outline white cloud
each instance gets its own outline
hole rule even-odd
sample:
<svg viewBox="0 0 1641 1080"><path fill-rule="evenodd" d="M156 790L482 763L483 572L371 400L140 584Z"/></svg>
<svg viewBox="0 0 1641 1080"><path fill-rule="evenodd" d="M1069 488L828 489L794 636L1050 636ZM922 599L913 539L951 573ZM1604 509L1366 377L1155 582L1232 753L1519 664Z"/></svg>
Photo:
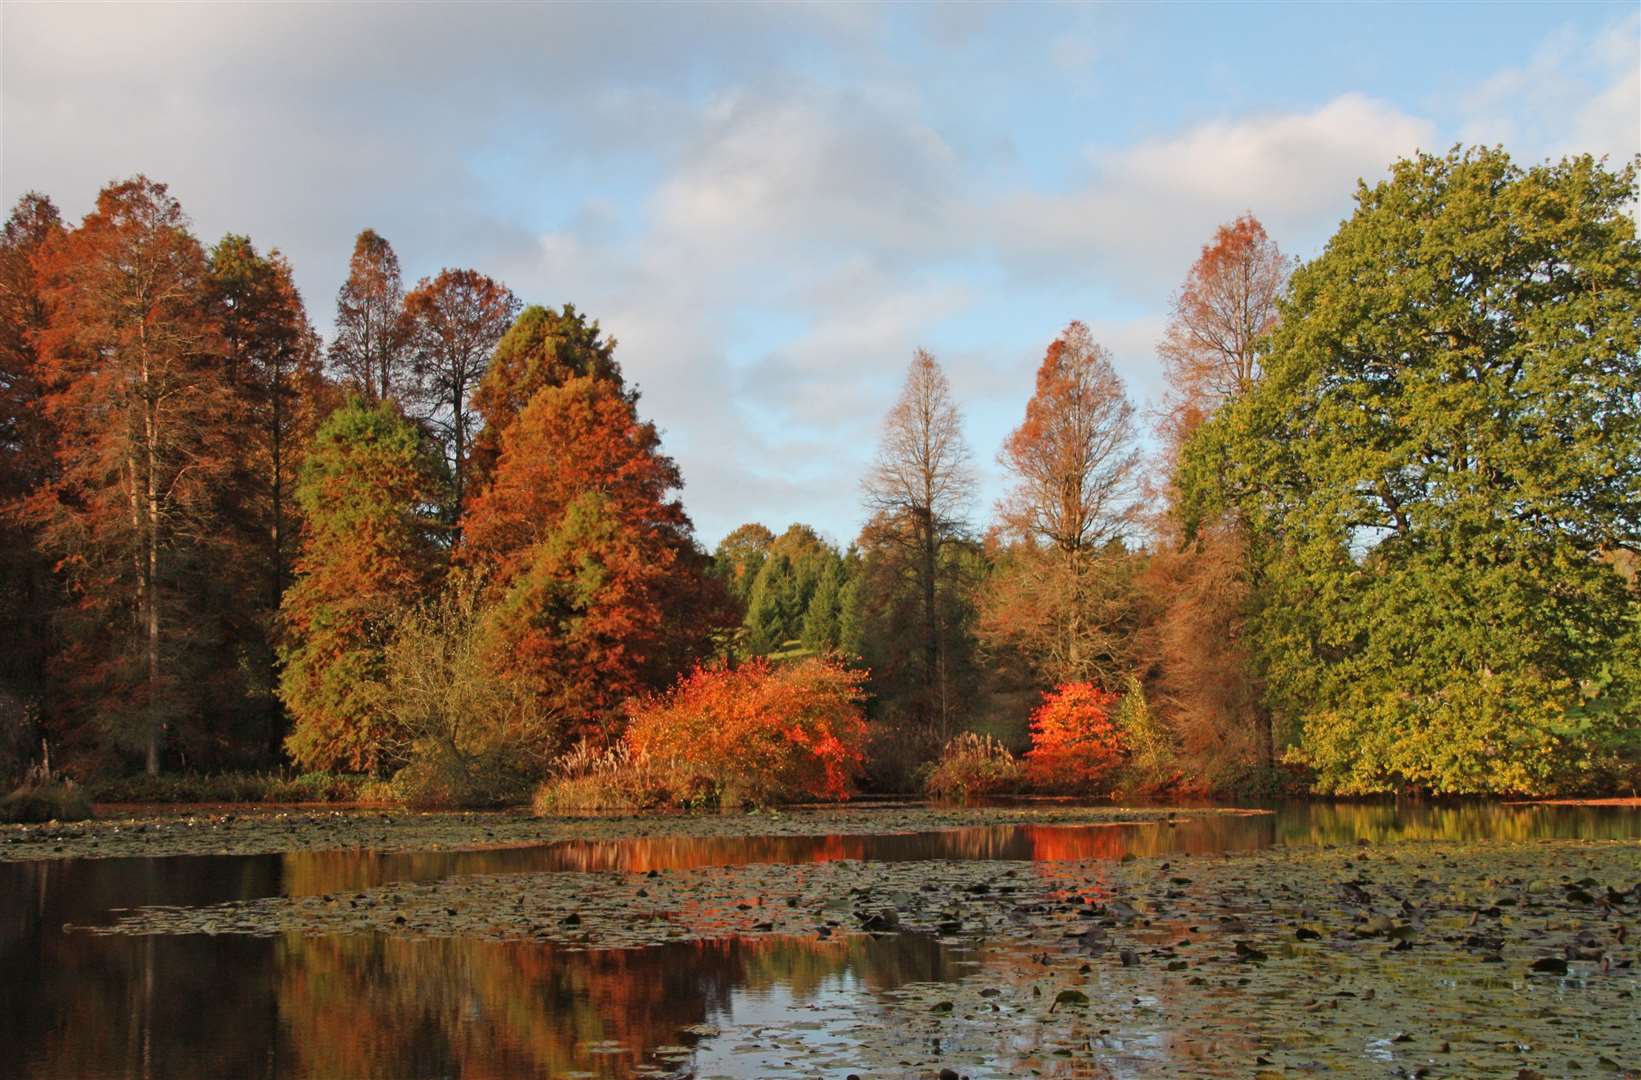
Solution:
<svg viewBox="0 0 1641 1080"><path fill-rule="evenodd" d="M1585 153L1606 156L1616 167L1641 151L1641 15L1630 15L1591 35L1565 29L1546 38L1526 64L1501 70L1458 101L1464 141L1506 145L1518 160L1527 161Z"/></svg>
<svg viewBox="0 0 1641 1080"><path fill-rule="evenodd" d="M1277 114L1203 123L1168 137L1147 140L1125 148L1091 150L1089 176L1076 190L1058 194L1027 190L1014 193L997 209L993 234L1002 258L1028 273L1055 274L1079 265L1136 295L1152 298L1177 282L1216 226L1251 210L1284 245L1294 250L1325 236L1348 211L1357 180L1382 175L1392 160L1430 146L1436 135L1433 124L1362 95L1349 93L1308 112Z"/></svg>

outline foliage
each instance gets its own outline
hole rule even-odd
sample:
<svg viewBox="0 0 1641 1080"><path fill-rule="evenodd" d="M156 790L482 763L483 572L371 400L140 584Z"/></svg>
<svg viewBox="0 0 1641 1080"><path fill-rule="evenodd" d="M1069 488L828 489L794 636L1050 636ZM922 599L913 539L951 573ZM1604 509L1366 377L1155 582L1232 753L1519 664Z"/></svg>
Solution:
<svg viewBox="0 0 1641 1080"><path fill-rule="evenodd" d="M480 576L455 573L440 594L428 604L404 609L394 622L384 653L379 709L389 734L380 749L384 761L400 764L390 787L396 800L414 806L486 806L522 801L531 781L541 775L559 734L560 720L514 680L496 678L491 662L494 652L486 637Z"/></svg>
<svg viewBox="0 0 1641 1080"><path fill-rule="evenodd" d="M66 778L58 778L42 784L27 781L0 799L0 823L41 823L55 821L82 821L93 817L92 807L83 787Z"/></svg>
<svg viewBox="0 0 1641 1080"><path fill-rule="evenodd" d="M666 777L666 786L675 802L711 802L718 805L763 804L808 798L845 799L850 795L862 765L866 726L861 707L865 674L830 658L810 658L779 666L759 657L734 667L697 668L664 694L641 700L632 711L625 742L635 756L648 759Z"/></svg>
<svg viewBox="0 0 1641 1080"><path fill-rule="evenodd" d="M448 468L453 481L450 505L458 515L463 502L471 434L480 423L471 398L486 372L491 355L518 313L520 303L506 286L472 269L446 269L432 279L422 279L404 299L403 310L419 409L437 431L445 449Z"/></svg>
<svg viewBox="0 0 1641 1080"><path fill-rule="evenodd" d="M1638 691L1620 658L1639 598L1613 566L1608 551L1641 545L1641 319L1641 252L1627 208L1637 196L1635 166L1612 172L1586 156L1522 170L1498 149L1401 160L1386 181L1359 189L1356 210L1317 260L1295 272L1259 385L1206 423L1187 445L1182 476L1188 520L1199 524L1233 507L1257 542L1249 632L1254 662L1277 722L1300 737L1290 757L1313 765L1322 791L1544 792L1575 784L1594 758L1634 721Z"/></svg>
<svg viewBox="0 0 1641 1080"><path fill-rule="evenodd" d="M1124 787L1131 789L1156 791L1165 787L1177 778L1176 756L1172 736L1151 709L1142 684L1136 676L1131 674L1123 681L1123 692L1113 720L1122 747L1126 750L1127 758L1122 770Z"/></svg>
<svg viewBox="0 0 1641 1080"><path fill-rule="evenodd" d="M217 359L222 340L202 301L207 271L204 253L166 187L141 176L106 187L78 229L54 233L35 253L34 264L46 318L38 333L40 395L37 407L57 438L54 467L22 508L43 549L55 559L68 602L57 613L66 645L56 658L74 710L104 743L140 752L150 773L159 769L167 727L202 707L224 665L210 663L209 619L197 618L227 557L216 498L237 457L231 429L232 395Z"/></svg>
<svg viewBox="0 0 1641 1080"><path fill-rule="evenodd" d="M435 583L440 562L424 509L437 489L437 463L429 461L418 433L389 401L372 405L356 398L325 421L303 469L297 493L307 525L295 584L285 593L281 613L285 636L280 695L294 722L286 748L304 768L385 773L400 761L406 733L385 706L383 675L388 632L404 609L414 604Z"/></svg>
<svg viewBox="0 0 1641 1080"><path fill-rule="evenodd" d="M730 593L743 608L747 606L753 587L771 546L775 540L775 534L760 523L753 522L739 526L724 537L713 552L713 574L723 582Z"/></svg>
<svg viewBox="0 0 1641 1080"><path fill-rule="evenodd" d="M549 778L536 789L531 808L539 816L562 813L619 811L636 812L666 805L668 794L665 778L648 755L635 754L624 741L602 751L586 740L582 740L554 762Z"/></svg>
<svg viewBox="0 0 1641 1080"><path fill-rule="evenodd" d="M1249 391L1260 378L1264 342L1279 320L1278 304L1294 266L1253 215L1246 214L1219 228L1211 242L1205 245L1175 297L1171 317L1158 350L1168 388L1161 428L1171 464L1186 438L1202 420L1226 403Z"/></svg>
<svg viewBox="0 0 1641 1080"><path fill-rule="evenodd" d="M949 741L929 772L925 786L926 791L935 798L963 802L984 796L1011 791L1019 785L1024 775L1023 768L1006 746L989 734L965 731Z"/></svg>
<svg viewBox="0 0 1641 1080"><path fill-rule="evenodd" d="M664 685L674 673L710 651L712 636L731 616L718 583L707 578L705 560L694 547L690 522L671 492L681 483L675 463L660 452L655 427L638 419L632 401L607 380L579 377L540 390L503 437L493 482L473 500L463 536L462 561L486 571L494 597L491 625L496 671L538 695L544 707L581 731L612 728L625 697Z"/></svg>
<svg viewBox="0 0 1641 1080"><path fill-rule="evenodd" d="M1248 570L1249 546L1244 530L1224 519L1199 531L1194 541L1177 549L1165 548L1150 555L1134 586L1141 623L1136 641L1137 666L1150 673L1145 686L1158 715L1172 731L1184 770L1210 789L1230 780L1233 773L1270 763L1270 716L1262 701L1247 634L1248 616L1253 600Z"/></svg>
<svg viewBox="0 0 1641 1080"><path fill-rule="evenodd" d="M473 440L471 461L475 488L487 482L502 452L502 436L541 389L564 385L576 378L589 378L609 384L630 403L636 403L637 393L626 388L618 361L614 357L616 341L603 335L596 320L590 321L568 303L559 311L533 304L523 309L500 340L473 395L473 405L485 424Z"/></svg>
<svg viewBox="0 0 1641 1080"><path fill-rule="evenodd" d="M357 235L347 278L338 291L335 331L329 350L330 365L347 391L372 403L393 400L407 405L412 387L409 345L410 327L403 308L404 295L399 261L390 243L372 229L366 229Z"/></svg>
<svg viewBox="0 0 1641 1080"><path fill-rule="evenodd" d="M1065 683L1048 693L1030 719L1031 746L1025 756L1026 775L1034 786L1051 790L1085 790L1102 783L1123 760L1122 732L1111 722L1112 707L1119 697L1085 682Z"/></svg>
<svg viewBox="0 0 1641 1080"><path fill-rule="evenodd" d="M368 777L357 774L306 772L289 776L277 773L226 772L211 774L187 773L168 773L157 776L136 775L93 780L86 786L97 802L114 803L339 803L363 801Z"/></svg>
<svg viewBox="0 0 1641 1080"><path fill-rule="evenodd" d="M1117 542L1100 550L1071 552L1019 542L995 551L991 570L977 591L975 631L982 646L996 659L1013 662L1033 680L1055 682L1094 681L1103 683L1116 682L1133 664L1139 615L1133 580L1137 560Z"/></svg>

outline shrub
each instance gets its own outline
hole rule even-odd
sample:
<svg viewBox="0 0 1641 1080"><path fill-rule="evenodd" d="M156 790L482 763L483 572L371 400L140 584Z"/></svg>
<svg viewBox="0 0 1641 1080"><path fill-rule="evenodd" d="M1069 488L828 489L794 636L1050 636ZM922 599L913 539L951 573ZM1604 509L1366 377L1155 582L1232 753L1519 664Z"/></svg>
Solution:
<svg viewBox="0 0 1641 1080"><path fill-rule="evenodd" d="M380 741L381 758L401 764L388 788L394 801L417 807L489 806L525 800L532 780L544 774L559 731L558 719L542 707L536 695L512 680L498 677L488 662L491 646L481 605L482 580L478 575L457 573L432 603L400 612L383 655L383 681L378 704L396 738Z"/></svg>
<svg viewBox="0 0 1641 1080"><path fill-rule="evenodd" d="M633 710L626 738L628 750L658 770L672 802L732 806L747 803L758 805L809 798L844 799L850 795L864 762L866 727L861 707L865 674L830 658L812 658L778 666L761 657L736 667L697 668L665 694L641 700Z"/></svg>
<svg viewBox="0 0 1641 1080"><path fill-rule="evenodd" d="M991 735L965 731L949 741L929 774L925 785L928 793L936 798L965 801L986 795L1009 791L1018 786L1023 775L1022 766L1004 745Z"/></svg>
<svg viewBox="0 0 1641 1080"><path fill-rule="evenodd" d="M54 780L44 785L36 785L27 782L0 800L0 823L31 823L86 820L92 817L92 807L84 788L67 778Z"/></svg>
<svg viewBox="0 0 1641 1080"><path fill-rule="evenodd" d="M99 802L132 803L249 803L260 802L283 803L364 801L363 788L366 778L355 774L305 773L288 778L274 773L265 774L231 772L215 774L182 773L153 776L139 775L99 780L89 785L90 794Z"/></svg>
<svg viewBox="0 0 1641 1080"><path fill-rule="evenodd" d="M1156 791L1168 786L1177 776L1174 745L1169 733L1152 713L1139 679L1132 675L1125 679L1124 692L1113 719L1121 744L1127 751L1127 762L1122 771L1124 787L1148 791Z"/></svg>
<svg viewBox="0 0 1641 1080"><path fill-rule="evenodd" d="M1085 682L1064 683L1044 696L1044 701L1030 718L1031 747L1025 757L1027 778L1036 786L1052 790L1085 790L1101 783L1122 760L1121 735L1109 717L1118 696Z"/></svg>
<svg viewBox="0 0 1641 1080"><path fill-rule="evenodd" d="M48 757L26 771L21 785L0 801L0 822L25 823L84 820L93 817L91 803L83 788L71 779L52 773Z"/></svg>

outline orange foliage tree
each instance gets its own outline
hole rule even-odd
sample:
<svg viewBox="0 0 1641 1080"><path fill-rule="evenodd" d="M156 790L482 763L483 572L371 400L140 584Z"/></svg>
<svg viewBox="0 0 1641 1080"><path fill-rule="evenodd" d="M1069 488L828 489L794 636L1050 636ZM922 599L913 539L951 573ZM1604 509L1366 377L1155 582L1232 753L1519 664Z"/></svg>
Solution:
<svg viewBox="0 0 1641 1080"><path fill-rule="evenodd" d="M1119 696L1085 682L1064 683L1044 695L1044 701L1030 718L1031 747L1025 756L1028 779L1037 786L1056 789L1081 788L1094 785L1123 760L1120 734L1110 717Z"/></svg>
<svg viewBox="0 0 1641 1080"><path fill-rule="evenodd" d="M641 700L634 708L626 737L630 750L662 768L675 799L701 797L727 805L743 801L764 803L803 798L847 799L863 764L866 727L863 710L865 672L850 669L834 658L813 658L780 666L760 657L735 667L697 668L665 694Z"/></svg>
<svg viewBox="0 0 1641 1080"><path fill-rule="evenodd" d="M78 229L56 233L40 246L33 261L47 318L37 334L41 412L58 437L52 478L30 495L26 510L46 551L56 557L72 598L76 646L59 658L74 669L79 703L101 723L119 726L111 735L142 753L148 774L158 773L170 721L189 712L193 678L184 674L196 625L187 608L210 578L211 552L223 537L214 500L236 457L229 386L222 369L219 329L202 302L208 265L180 206L163 185L141 176L106 187Z"/></svg>
<svg viewBox="0 0 1641 1080"><path fill-rule="evenodd" d="M296 566L298 578L282 599L281 617L285 635L280 695L293 720L286 746L293 758L307 768L364 770L383 773L399 763L392 749L406 738L383 705L384 640L393 621L436 583L441 566L433 526L424 511L437 486L437 468L417 430L387 400L371 405L356 397L322 425L304 465L296 495L305 517L304 547Z"/></svg>
<svg viewBox="0 0 1641 1080"><path fill-rule="evenodd" d="M573 729L608 728L625 698L660 685L708 651L711 632L734 618L720 584L705 575L706 561L693 544L691 522L671 492L682 485L677 466L661 450L654 425L638 420L633 402L612 379L582 376L541 388L501 436L499 458L492 481L472 499L464 524L461 560L483 569L494 590L493 654L498 673L530 687Z"/></svg>

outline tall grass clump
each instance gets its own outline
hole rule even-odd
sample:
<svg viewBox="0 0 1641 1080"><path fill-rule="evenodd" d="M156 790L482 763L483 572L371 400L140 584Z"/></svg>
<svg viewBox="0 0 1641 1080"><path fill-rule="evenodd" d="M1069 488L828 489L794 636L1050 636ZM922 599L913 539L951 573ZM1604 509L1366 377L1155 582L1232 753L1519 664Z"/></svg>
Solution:
<svg viewBox="0 0 1641 1080"><path fill-rule="evenodd" d="M947 801L966 802L989 795L1005 793L1017 789L1023 780L1024 768L1005 745L990 734L964 732L949 740L928 775L924 788L931 797Z"/></svg>

